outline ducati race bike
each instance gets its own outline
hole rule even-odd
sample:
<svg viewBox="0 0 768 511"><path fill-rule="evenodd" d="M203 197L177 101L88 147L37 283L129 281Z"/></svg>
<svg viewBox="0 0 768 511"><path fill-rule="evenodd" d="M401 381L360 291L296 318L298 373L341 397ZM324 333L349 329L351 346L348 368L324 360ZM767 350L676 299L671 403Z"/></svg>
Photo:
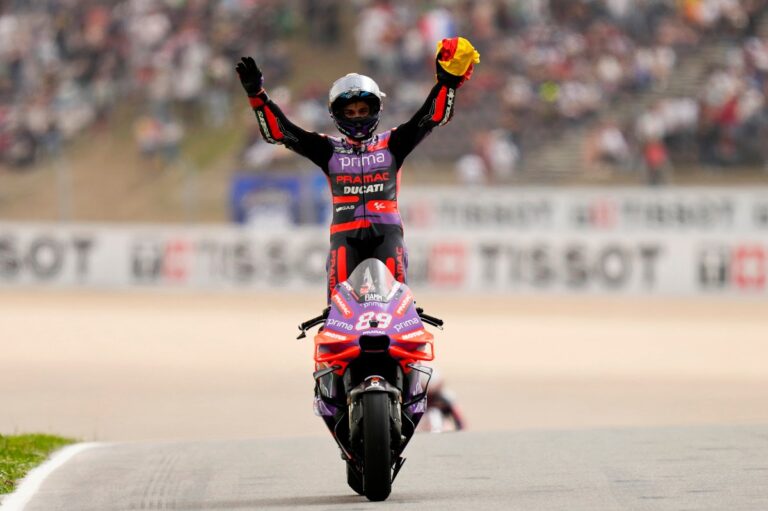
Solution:
<svg viewBox="0 0 768 511"><path fill-rule="evenodd" d="M434 359L433 335L425 329L424 322L442 329L443 321L428 315L415 306L413 294L407 285L397 281L383 262L372 258L361 262L345 281L337 285L331 296L330 304L321 315L301 324L299 338L303 338L310 327L323 325L314 338L315 384L314 412L323 419L341 450L342 459L346 462L347 482L354 491L372 501L383 501L390 495L392 483L406 460L401 456L427 407L427 390L433 370L421 363Z"/></svg>

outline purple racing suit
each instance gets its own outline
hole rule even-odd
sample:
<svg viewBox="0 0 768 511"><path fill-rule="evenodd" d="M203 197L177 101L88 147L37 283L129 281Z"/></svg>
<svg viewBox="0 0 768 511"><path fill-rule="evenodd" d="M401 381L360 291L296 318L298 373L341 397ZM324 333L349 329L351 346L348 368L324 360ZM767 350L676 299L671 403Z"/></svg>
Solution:
<svg viewBox="0 0 768 511"><path fill-rule="evenodd" d="M333 199L333 214L330 230L331 249L328 261L328 297L338 282L344 281L357 264L369 256L383 261L399 281L406 282L407 253L403 240L403 227L397 204L400 181L400 169L406 157L435 127L446 123L452 118L456 88L439 82L431 90L425 102L411 119L397 127L376 135L362 142L307 131L293 124L264 92L250 99L263 138L269 143L282 144L316 164L327 176Z"/></svg>

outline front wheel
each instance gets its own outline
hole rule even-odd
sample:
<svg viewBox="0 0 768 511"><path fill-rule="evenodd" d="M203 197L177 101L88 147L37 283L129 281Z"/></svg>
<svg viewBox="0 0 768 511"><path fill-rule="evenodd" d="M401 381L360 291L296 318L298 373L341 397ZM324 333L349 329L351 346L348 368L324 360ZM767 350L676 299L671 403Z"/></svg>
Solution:
<svg viewBox="0 0 768 511"><path fill-rule="evenodd" d="M363 487L365 496L372 501L383 501L388 497L391 491L391 471L390 400L389 395L383 392L370 392L364 394L362 399L363 411L363 450L364 454Z"/></svg>

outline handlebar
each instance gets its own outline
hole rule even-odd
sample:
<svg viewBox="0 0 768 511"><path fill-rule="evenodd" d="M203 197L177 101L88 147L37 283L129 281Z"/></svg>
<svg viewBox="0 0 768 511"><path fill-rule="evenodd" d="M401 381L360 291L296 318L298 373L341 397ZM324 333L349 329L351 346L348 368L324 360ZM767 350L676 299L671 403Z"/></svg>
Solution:
<svg viewBox="0 0 768 511"><path fill-rule="evenodd" d="M424 313L422 307L417 307L416 310L421 320L425 322L442 330L443 324L444 326L444 321L438 318Z"/></svg>
<svg viewBox="0 0 768 511"><path fill-rule="evenodd" d="M308 320L298 325L300 332L296 339L302 339L306 337L306 331L318 325L322 324L327 320L330 310L330 306L327 306L319 316ZM422 321L438 328L442 330L444 324L443 320L425 313L421 307L417 307L416 310L419 317Z"/></svg>
<svg viewBox="0 0 768 511"><path fill-rule="evenodd" d="M330 306L327 306L320 315L316 317L301 323L298 327L301 332L297 338L298 339L302 339L306 337L306 331L311 328L320 324L324 323L328 316L330 311Z"/></svg>

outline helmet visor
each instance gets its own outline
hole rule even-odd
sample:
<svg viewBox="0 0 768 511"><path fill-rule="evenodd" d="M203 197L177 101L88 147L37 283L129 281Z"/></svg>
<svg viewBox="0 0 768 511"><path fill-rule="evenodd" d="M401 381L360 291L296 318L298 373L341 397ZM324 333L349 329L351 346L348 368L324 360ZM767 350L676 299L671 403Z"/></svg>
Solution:
<svg viewBox="0 0 768 511"><path fill-rule="evenodd" d="M334 116L341 120L344 119L344 108L348 105L359 101L363 101L369 106L370 110L369 115L374 116L380 112L381 103L378 97L371 93L366 91L349 91L343 93L338 96L331 106L331 110Z"/></svg>

